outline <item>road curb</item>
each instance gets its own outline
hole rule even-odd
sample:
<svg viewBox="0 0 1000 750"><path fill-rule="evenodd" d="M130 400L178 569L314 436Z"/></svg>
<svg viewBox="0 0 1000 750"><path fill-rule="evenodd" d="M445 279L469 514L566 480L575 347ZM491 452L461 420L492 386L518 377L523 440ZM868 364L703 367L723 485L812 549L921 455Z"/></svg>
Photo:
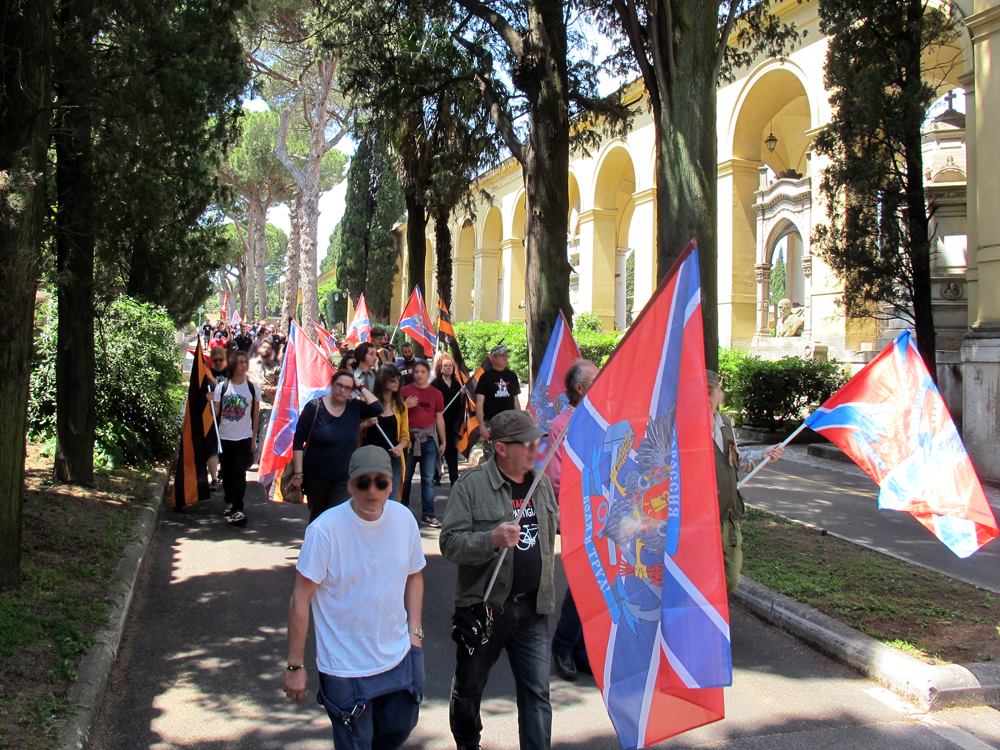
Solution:
<svg viewBox="0 0 1000 750"><path fill-rule="evenodd" d="M138 516L132 526L133 541L126 547L116 568L114 580L108 592L108 624L97 633L95 646L81 659L76 679L70 688L67 700L74 711L60 732L57 746L58 750L82 750L87 747L90 733L104 697L121 641L136 584L163 506L163 497L170 471L163 467L148 486L149 502L141 505Z"/></svg>
<svg viewBox="0 0 1000 750"><path fill-rule="evenodd" d="M955 707L985 705L1000 708L1000 664L982 663L965 665L925 663L888 646L808 606L795 601L744 576L732 595L734 599L763 620L790 633L811 646L910 700L926 711L932 711Z"/></svg>

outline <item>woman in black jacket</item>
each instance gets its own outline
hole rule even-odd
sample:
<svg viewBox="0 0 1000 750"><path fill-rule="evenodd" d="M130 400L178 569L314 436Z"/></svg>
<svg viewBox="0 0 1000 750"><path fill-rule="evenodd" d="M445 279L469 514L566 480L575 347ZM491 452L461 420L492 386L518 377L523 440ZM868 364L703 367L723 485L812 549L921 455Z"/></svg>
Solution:
<svg viewBox="0 0 1000 750"><path fill-rule="evenodd" d="M446 441L444 454L451 484L454 485L458 479L458 458L457 441L465 420L466 398L457 395L463 389L458 381L455 364L451 357L442 353L435 364L435 377L432 385L441 391L445 406L444 416Z"/></svg>
<svg viewBox="0 0 1000 750"><path fill-rule="evenodd" d="M293 465L292 488L301 486L308 502L311 522L327 509L346 501L349 496L347 485L350 456L360 443L360 425L363 420L377 417L384 409L374 394L357 381L353 372L340 370L332 377L330 393L307 403L300 413L293 440ZM352 392L360 390L361 399L352 399Z"/></svg>

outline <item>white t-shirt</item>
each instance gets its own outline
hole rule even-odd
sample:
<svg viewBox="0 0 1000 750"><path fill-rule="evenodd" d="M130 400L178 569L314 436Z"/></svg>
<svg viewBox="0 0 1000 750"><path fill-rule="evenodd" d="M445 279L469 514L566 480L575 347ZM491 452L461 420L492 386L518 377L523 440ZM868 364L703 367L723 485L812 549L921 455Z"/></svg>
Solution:
<svg viewBox="0 0 1000 750"><path fill-rule="evenodd" d="M408 508L390 500L378 520L368 521L359 517L348 502L326 511L307 527L297 566L298 572L319 586L311 605L317 642L317 667L321 673L342 677L359 677L380 674L399 664L411 648L404 599L406 577L422 570L426 564L416 521Z"/></svg>
<svg viewBox="0 0 1000 750"><path fill-rule="evenodd" d="M219 436L221 440L230 441L243 440L252 437L252 403L253 397L247 380L240 385L227 380L228 384L223 395L224 383L217 386L214 392L214 400L222 403L221 415L218 421Z"/></svg>

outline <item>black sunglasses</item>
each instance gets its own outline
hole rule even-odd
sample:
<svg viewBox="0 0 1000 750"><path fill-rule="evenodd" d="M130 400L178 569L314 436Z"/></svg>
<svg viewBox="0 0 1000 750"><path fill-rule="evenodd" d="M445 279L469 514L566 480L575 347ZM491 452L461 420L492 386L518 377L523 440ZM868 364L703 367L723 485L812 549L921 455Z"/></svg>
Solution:
<svg viewBox="0 0 1000 750"><path fill-rule="evenodd" d="M367 475L355 480L357 488L361 491L365 491L369 490L373 482L374 482L376 488L381 491L388 489L391 483L387 478L380 476L373 480Z"/></svg>

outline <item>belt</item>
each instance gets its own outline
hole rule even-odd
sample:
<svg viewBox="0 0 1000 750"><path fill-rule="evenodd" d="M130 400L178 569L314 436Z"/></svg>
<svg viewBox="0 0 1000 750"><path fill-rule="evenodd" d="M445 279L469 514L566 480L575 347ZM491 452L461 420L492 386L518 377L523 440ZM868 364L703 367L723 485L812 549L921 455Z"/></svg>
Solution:
<svg viewBox="0 0 1000 750"><path fill-rule="evenodd" d="M526 593L511 594L507 599L507 603L520 603L534 600L537 596L537 592L530 592Z"/></svg>

